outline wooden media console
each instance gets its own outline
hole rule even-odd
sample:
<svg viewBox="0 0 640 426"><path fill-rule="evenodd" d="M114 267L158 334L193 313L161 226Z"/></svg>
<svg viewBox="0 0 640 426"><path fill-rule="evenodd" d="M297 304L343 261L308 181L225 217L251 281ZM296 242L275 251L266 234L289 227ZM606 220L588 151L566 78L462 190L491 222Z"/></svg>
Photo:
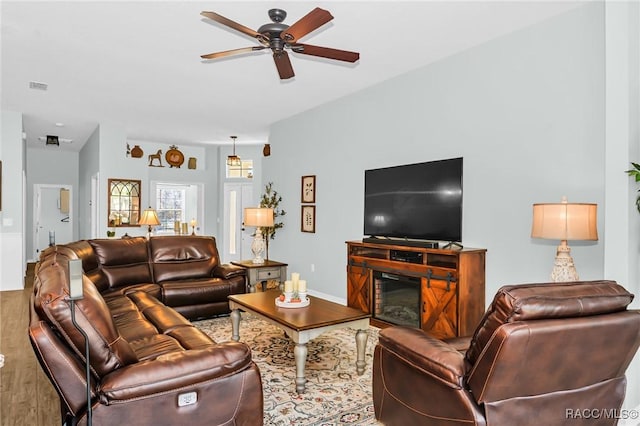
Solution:
<svg viewBox="0 0 640 426"><path fill-rule="evenodd" d="M443 249L419 247L412 245L347 241L347 297L349 306L372 314L371 324L375 326L406 325L419 327L440 339L471 335L477 326L485 310L485 259L486 249ZM398 300L406 300L405 306L388 306L387 301L393 298L396 305ZM401 298L393 293L401 293Z"/></svg>

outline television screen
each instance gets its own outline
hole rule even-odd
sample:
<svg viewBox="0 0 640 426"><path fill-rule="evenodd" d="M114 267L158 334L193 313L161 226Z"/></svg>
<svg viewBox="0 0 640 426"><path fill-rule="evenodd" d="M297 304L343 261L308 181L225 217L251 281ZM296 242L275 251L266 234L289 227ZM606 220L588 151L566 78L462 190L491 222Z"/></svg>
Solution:
<svg viewBox="0 0 640 426"><path fill-rule="evenodd" d="M369 170L365 172L364 234L373 237L390 237L425 240L456 242L461 241L462 215L462 176L463 158L450 159Z"/></svg>

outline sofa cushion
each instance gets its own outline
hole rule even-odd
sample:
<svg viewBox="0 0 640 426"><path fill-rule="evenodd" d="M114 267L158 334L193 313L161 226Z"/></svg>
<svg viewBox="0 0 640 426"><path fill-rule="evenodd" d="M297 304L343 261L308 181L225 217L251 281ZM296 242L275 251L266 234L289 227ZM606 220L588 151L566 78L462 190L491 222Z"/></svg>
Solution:
<svg viewBox="0 0 640 426"><path fill-rule="evenodd" d="M488 309L475 332L469 348L466 354L466 359L473 365L493 334L502 324L520 321L580 317L610 313L621 311L626 309L633 299L633 295L613 280L568 282L505 286L498 290L491 305ZM541 286L546 287L543 295L540 291Z"/></svg>
<svg viewBox="0 0 640 426"><path fill-rule="evenodd" d="M238 293L238 291L232 291L231 286L232 281L218 278L205 278L201 279L194 279L178 281L172 281L163 283L163 299L169 306L174 307L188 306L198 304L205 304L220 301L226 301L228 294Z"/></svg>
<svg viewBox="0 0 640 426"><path fill-rule="evenodd" d="M97 289L87 277L83 275L83 298L75 301L75 320L88 336L91 368L98 377L102 377L108 373L122 367L138 361L128 342L121 337L112 320L111 314L104 300ZM54 327L75 351L81 359L85 360L85 338L73 323L72 319L67 282L66 262L59 262L54 256L39 268L36 277L36 285L37 293L35 299L35 308L41 318L45 318L50 325Z"/></svg>
<svg viewBox="0 0 640 426"><path fill-rule="evenodd" d="M117 239L98 239L89 241L95 252L102 271L107 279L110 288L114 288L141 283L149 283L153 282L148 261L148 249L146 237L136 237L135 238Z"/></svg>
<svg viewBox="0 0 640 426"><path fill-rule="evenodd" d="M160 236L149 239L150 258L155 282L160 283L171 281L212 277L213 271L219 263L219 257L214 237L198 236Z"/></svg>
<svg viewBox="0 0 640 426"><path fill-rule="evenodd" d="M81 240L56 247L56 250L70 259L81 259L83 272L94 284L101 293L110 287L107 279L103 273L98 262L98 259L89 241L85 240Z"/></svg>

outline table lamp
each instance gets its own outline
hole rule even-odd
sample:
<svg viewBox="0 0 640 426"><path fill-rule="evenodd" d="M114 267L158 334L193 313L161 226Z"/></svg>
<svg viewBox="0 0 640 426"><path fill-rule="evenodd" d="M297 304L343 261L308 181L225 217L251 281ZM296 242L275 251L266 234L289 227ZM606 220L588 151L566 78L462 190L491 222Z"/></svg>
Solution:
<svg viewBox="0 0 640 426"><path fill-rule="evenodd" d="M571 250L567 243L568 240L598 240L597 229L597 204L587 203L568 203L564 196L561 203L541 203L533 205L533 220L531 238L539 238L560 240L551 275L551 280L556 282L580 280L571 255Z"/></svg>
<svg viewBox="0 0 640 426"><path fill-rule="evenodd" d="M138 224L143 225L148 225L147 239L149 239L152 233L152 226L161 225L157 214L155 210L150 207L147 209L145 209L140 220L139 219Z"/></svg>
<svg viewBox="0 0 640 426"><path fill-rule="evenodd" d="M272 208L264 208L253 207L244 209L244 226L255 226L256 228L254 239L251 245L251 249L254 255L252 263L256 264L260 264L264 263L264 258L261 256L265 249L265 244L264 237L262 233L261 227L270 227L274 226L274 212Z"/></svg>

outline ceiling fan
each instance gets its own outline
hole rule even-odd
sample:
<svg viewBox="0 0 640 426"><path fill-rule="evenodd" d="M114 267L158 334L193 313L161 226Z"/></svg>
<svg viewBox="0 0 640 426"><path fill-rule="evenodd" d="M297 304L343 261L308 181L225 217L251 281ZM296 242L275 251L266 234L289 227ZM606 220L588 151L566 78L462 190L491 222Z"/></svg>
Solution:
<svg viewBox="0 0 640 426"><path fill-rule="evenodd" d="M316 8L290 26L283 23L287 15L283 9L270 9L268 14L272 22L263 25L256 31L235 22L214 12L202 11L201 15L254 38L262 45L236 49L201 55L202 59L216 59L228 56L268 49L272 50L275 64L281 79L288 79L295 76L290 59L286 49L296 53L354 63L359 59L359 53L312 45L299 43L298 40L330 21L334 18L329 12L320 8Z"/></svg>

